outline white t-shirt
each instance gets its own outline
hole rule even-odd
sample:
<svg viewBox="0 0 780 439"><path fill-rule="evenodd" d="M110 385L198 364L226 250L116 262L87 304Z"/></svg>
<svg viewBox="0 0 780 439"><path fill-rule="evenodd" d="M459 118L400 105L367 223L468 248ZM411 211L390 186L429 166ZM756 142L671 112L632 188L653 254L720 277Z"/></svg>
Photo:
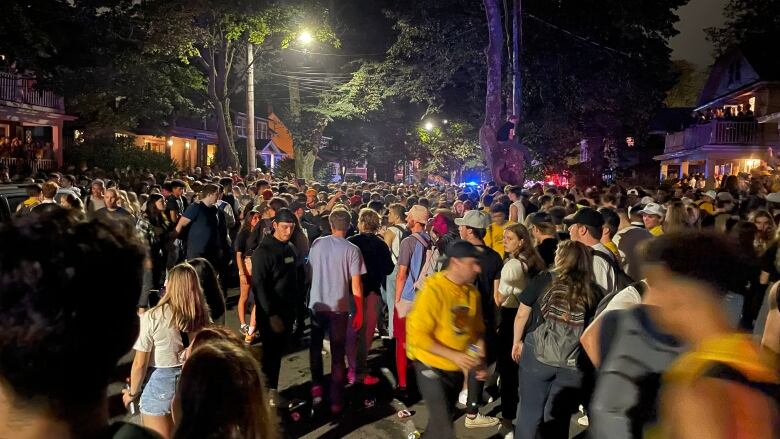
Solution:
<svg viewBox="0 0 780 439"><path fill-rule="evenodd" d="M613 291L615 283L615 273L609 261L603 258L594 256L593 259L593 267L594 281L607 293ZM592 246L592 250L601 252L610 260L614 260L614 255L608 248L601 243Z"/></svg>
<svg viewBox="0 0 780 439"><path fill-rule="evenodd" d="M167 304L162 307L153 308L141 315L139 336L133 348L134 350L142 352L152 352L149 367L168 368L183 365L179 355L184 349L181 333L173 321L173 314Z"/></svg>
<svg viewBox="0 0 780 439"><path fill-rule="evenodd" d="M502 303L502 307L509 308L519 308L519 302L518 297L525 287L528 281L527 268L527 264L521 260L512 258L506 261L501 271L498 291L501 296L507 299Z"/></svg>

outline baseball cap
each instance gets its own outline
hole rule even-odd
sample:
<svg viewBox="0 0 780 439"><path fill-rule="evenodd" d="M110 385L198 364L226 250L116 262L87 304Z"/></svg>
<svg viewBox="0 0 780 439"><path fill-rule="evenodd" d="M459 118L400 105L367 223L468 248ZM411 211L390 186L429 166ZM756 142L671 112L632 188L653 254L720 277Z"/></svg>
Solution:
<svg viewBox="0 0 780 439"><path fill-rule="evenodd" d="M413 205L406 213L406 218L412 218L415 222L423 224L427 224L430 217L430 213L424 206L420 205Z"/></svg>
<svg viewBox="0 0 780 439"><path fill-rule="evenodd" d="M717 199L720 201L734 202L734 197L728 192L721 192L717 194Z"/></svg>
<svg viewBox="0 0 780 439"><path fill-rule="evenodd" d="M650 203L655 203L655 199L653 197L649 196L645 196L640 200L640 204L645 205L652 204Z"/></svg>
<svg viewBox="0 0 780 439"><path fill-rule="evenodd" d="M780 203L780 192L775 192L768 194L766 197L766 201L769 202L776 203Z"/></svg>
<svg viewBox="0 0 780 439"><path fill-rule="evenodd" d="M446 259L454 258L458 259L465 258L479 258L482 254L479 248L464 240L455 240L446 247L444 255Z"/></svg>
<svg viewBox="0 0 780 439"><path fill-rule="evenodd" d="M358 195L353 195L349 200L351 206L356 206L362 204L363 201L362 196Z"/></svg>
<svg viewBox="0 0 780 439"><path fill-rule="evenodd" d="M714 200L717 198L717 192L713 190L709 190L709 191L704 192L700 195L709 197Z"/></svg>
<svg viewBox="0 0 780 439"><path fill-rule="evenodd" d="M660 217L664 216L666 212L664 208L660 204L656 203L649 203L639 212L640 214L655 215Z"/></svg>
<svg viewBox="0 0 780 439"><path fill-rule="evenodd" d="M575 213L564 218L563 221L566 225L581 224L587 226L598 227L602 227L604 223L603 215L591 207L585 207L580 209Z"/></svg>
<svg viewBox="0 0 780 439"><path fill-rule="evenodd" d="M552 223L553 220L550 214L546 212L534 212L526 217L527 223L533 225L537 225L545 223Z"/></svg>
<svg viewBox="0 0 780 439"><path fill-rule="evenodd" d="M630 189L627 191L627 195L631 195L638 196L639 194L638 190L636 189Z"/></svg>
<svg viewBox="0 0 780 439"><path fill-rule="evenodd" d="M462 218L456 218L455 221L456 225L469 227L477 229L487 229L491 223L491 219L489 215L485 212L480 210L468 210Z"/></svg>

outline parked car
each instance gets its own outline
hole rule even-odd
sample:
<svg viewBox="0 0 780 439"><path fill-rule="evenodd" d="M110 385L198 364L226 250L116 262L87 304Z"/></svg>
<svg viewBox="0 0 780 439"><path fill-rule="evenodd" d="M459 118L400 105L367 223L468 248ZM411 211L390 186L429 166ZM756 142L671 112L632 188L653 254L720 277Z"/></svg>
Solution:
<svg viewBox="0 0 780 439"><path fill-rule="evenodd" d="M16 211L18 205L28 198L24 185L10 184L2 184L0 187L0 221L8 221Z"/></svg>

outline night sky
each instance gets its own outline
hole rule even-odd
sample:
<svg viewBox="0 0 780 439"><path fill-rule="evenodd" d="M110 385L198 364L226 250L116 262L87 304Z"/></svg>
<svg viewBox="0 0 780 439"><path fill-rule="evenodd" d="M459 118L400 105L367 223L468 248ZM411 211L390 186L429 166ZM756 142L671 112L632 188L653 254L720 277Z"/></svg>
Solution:
<svg viewBox="0 0 780 439"><path fill-rule="evenodd" d="M710 27L718 27L724 24L723 8L729 0L691 0L688 4L682 7L678 12L680 20L675 27L681 32L669 42L673 50L672 59L685 59L705 69L711 65L713 61L712 54L713 48L710 42L706 40L706 36L703 29Z"/></svg>

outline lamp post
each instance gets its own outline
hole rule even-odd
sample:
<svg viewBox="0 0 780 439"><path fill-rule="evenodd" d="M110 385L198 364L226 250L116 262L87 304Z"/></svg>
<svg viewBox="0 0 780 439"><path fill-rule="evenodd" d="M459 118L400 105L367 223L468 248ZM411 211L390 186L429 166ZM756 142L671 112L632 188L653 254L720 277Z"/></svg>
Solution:
<svg viewBox="0 0 780 439"><path fill-rule="evenodd" d="M247 42L247 83L246 92L247 104L246 137L246 157L247 175L251 174L256 168L255 123L254 98L254 50L252 42Z"/></svg>

